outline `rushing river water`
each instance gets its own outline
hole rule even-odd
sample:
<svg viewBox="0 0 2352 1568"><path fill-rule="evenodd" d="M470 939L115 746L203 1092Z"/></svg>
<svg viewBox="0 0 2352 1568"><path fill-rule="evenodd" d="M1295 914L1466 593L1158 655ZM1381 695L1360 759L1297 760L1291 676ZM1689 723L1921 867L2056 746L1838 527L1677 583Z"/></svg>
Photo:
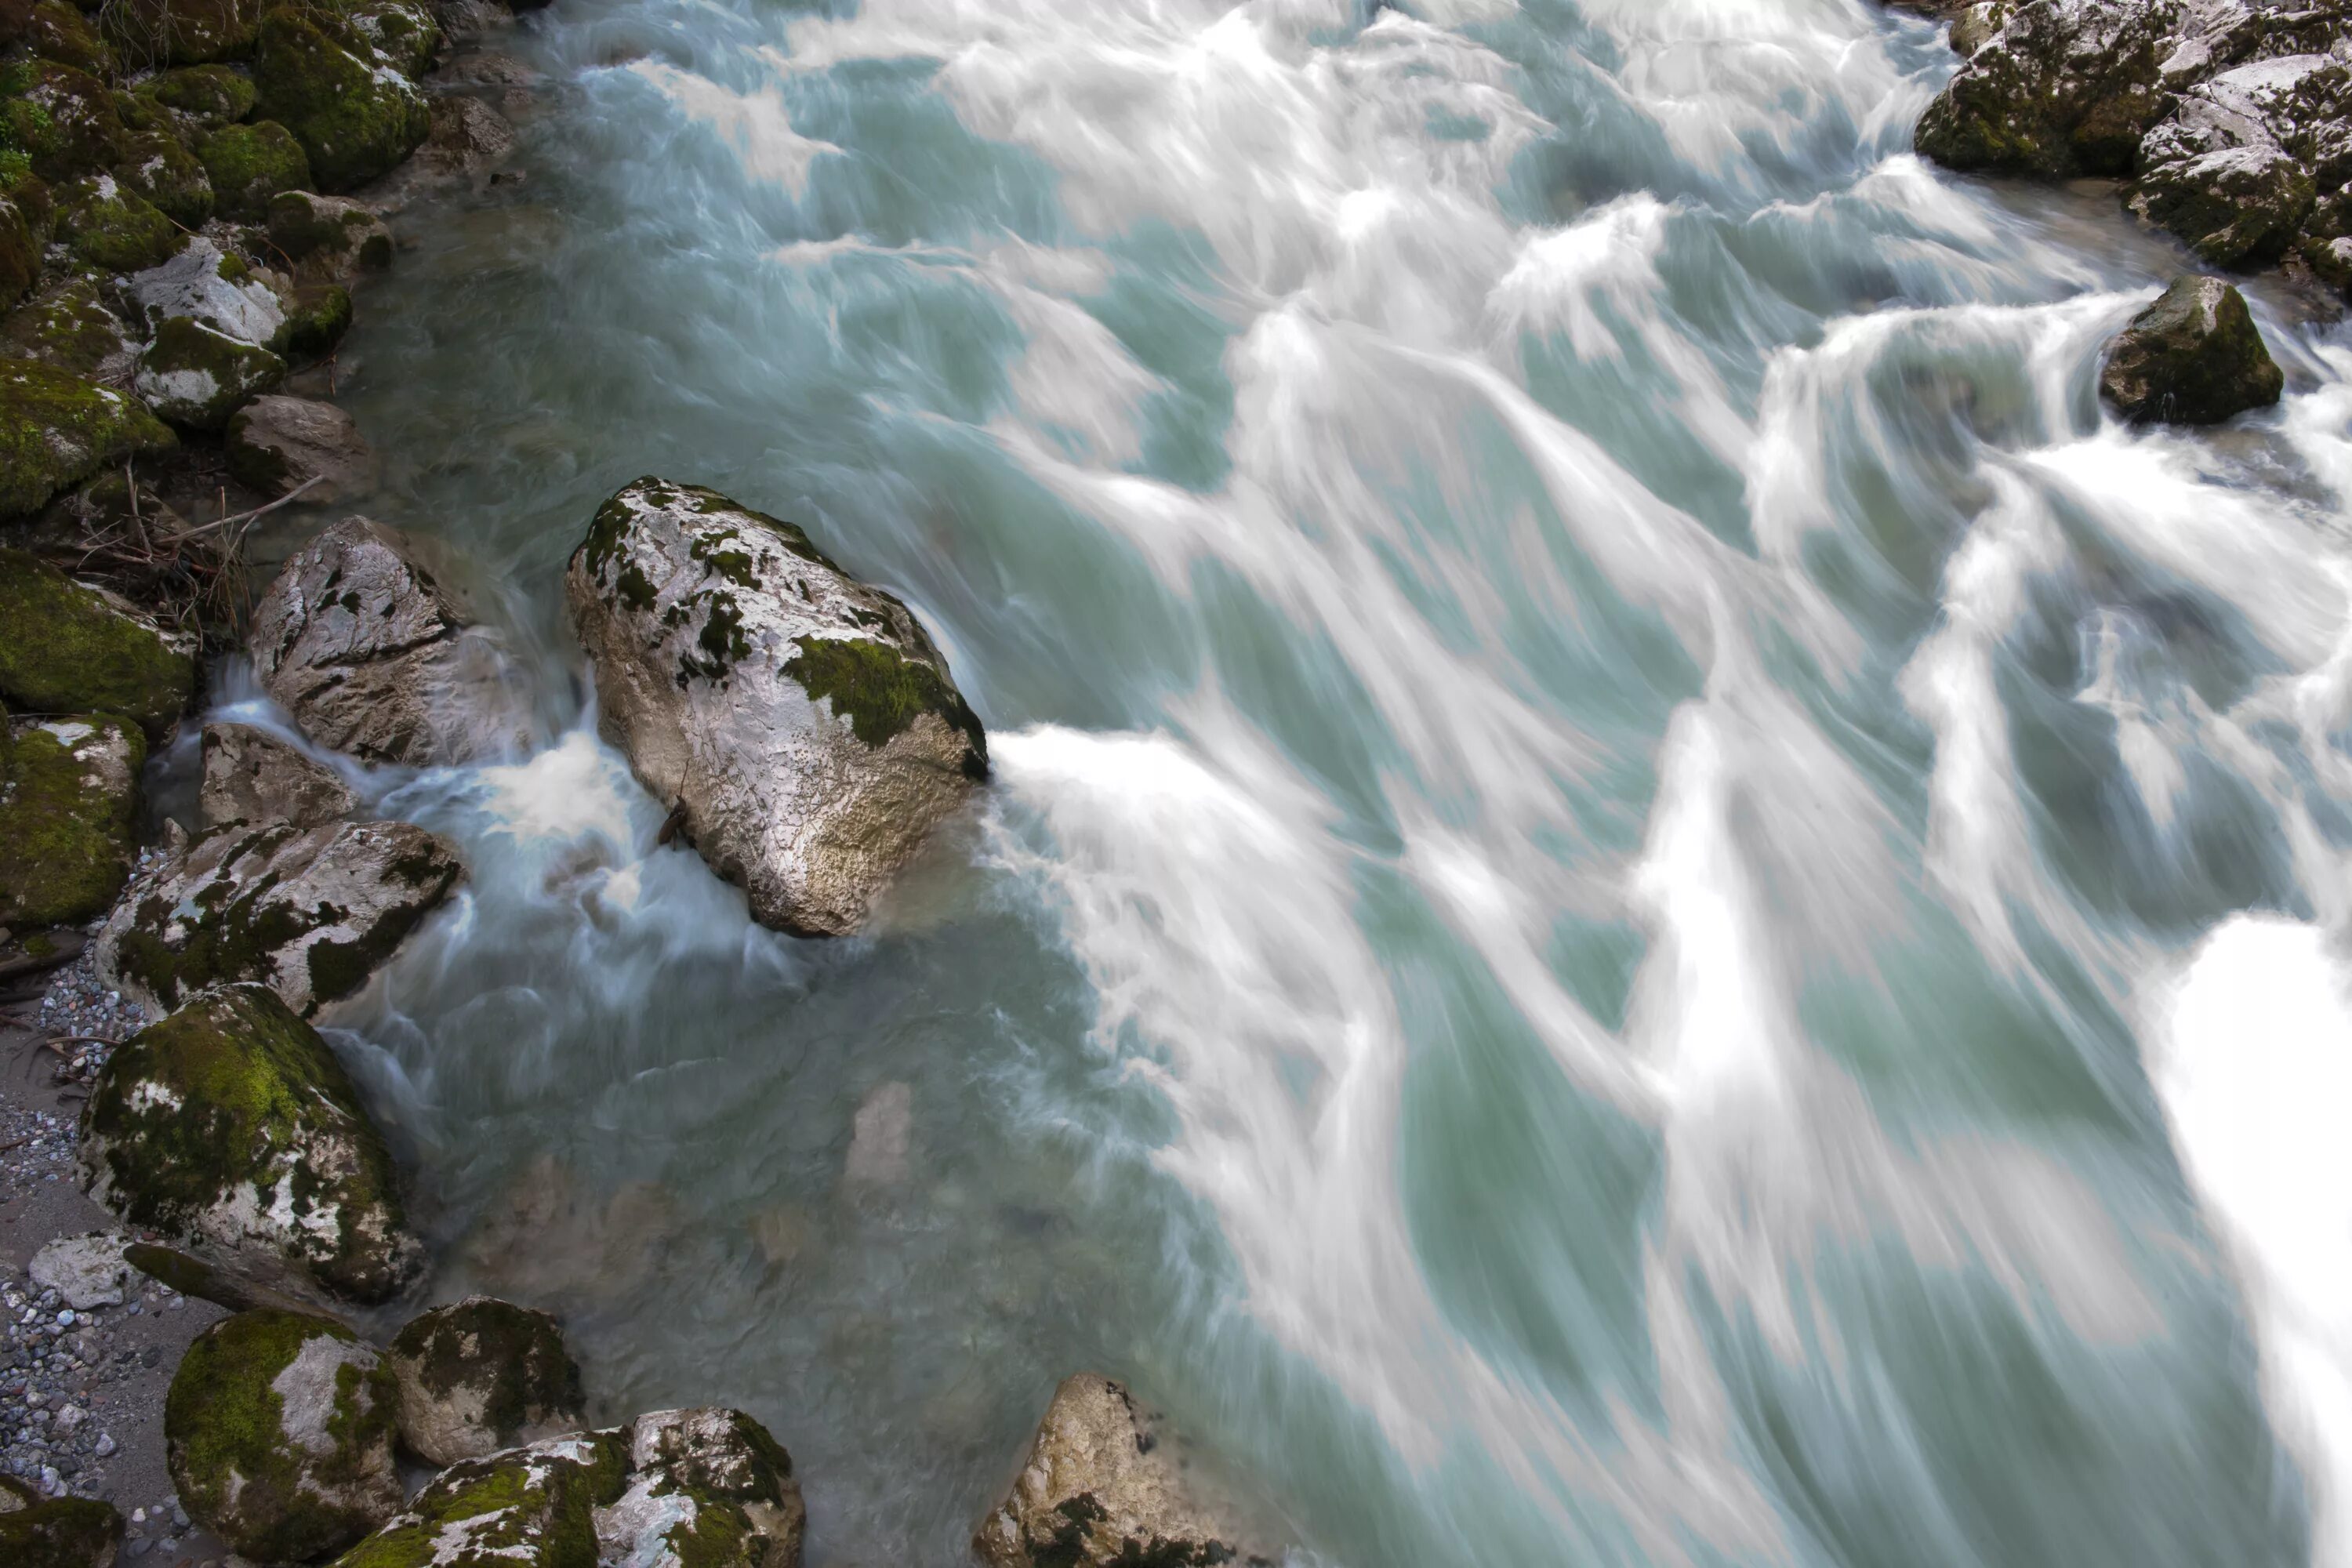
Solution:
<svg viewBox="0 0 2352 1568"><path fill-rule="evenodd" d="M515 764L383 781L388 807L457 837L474 868L461 904L409 947L340 1039L395 1126L448 1291L486 1287L566 1314L602 1413L725 1400L764 1418L800 1462L815 1568L955 1565L1061 1374L1104 1369L1168 1408L1311 1560L1359 1568L1622 1564L2352 1564L2352 1019L2340 943L2352 915L2352 348L2266 285L2254 302L2290 382L2284 408L2211 434L2126 431L2095 399L2100 346L2181 262L2099 192L1975 186L1913 160L1909 127L1951 65L1933 26L1852 0L562 0L509 44L551 83L523 134L526 179L421 212L345 354L347 401L394 465L380 517L448 538L488 566L541 695L546 748ZM707 483L804 524L828 552L917 606L992 733L994 785L907 879L870 937L809 944L756 929L595 737L558 574L600 499L642 472Z"/></svg>

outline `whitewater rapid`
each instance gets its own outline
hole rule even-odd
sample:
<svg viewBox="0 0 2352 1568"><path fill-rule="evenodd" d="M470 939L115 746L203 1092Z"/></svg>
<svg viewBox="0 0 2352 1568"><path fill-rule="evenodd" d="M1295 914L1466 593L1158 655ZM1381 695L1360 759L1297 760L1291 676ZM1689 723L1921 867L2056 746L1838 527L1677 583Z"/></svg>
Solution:
<svg viewBox="0 0 2352 1568"><path fill-rule="evenodd" d="M540 684L548 744L505 765L360 781L375 801L459 840L471 881L338 1037L403 1141L447 1277L562 1309L613 1407L724 1397L760 1415L800 1461L815 1564L954 1563L1056 1377L1098 1364L1160 1400L1312 1560L1342 1564L2352 1563L2352 1192L2336 1125L2352 1075L2352 772L2342 746L2352 690L2352 346L2266 285L2253 303L2290 382L2284 408L2211 434L2124 429L2095 401L2100 347L2181 262L2100 195L1971 185L1911 157L1908 128L1950 67L1933 26L1852 0L1178 0L1075 6L1063 0L566 0L514 46L558 88L524 138L525 184L485 193L404 260L353 342L354 410L396 461L391 521L442 531L489 566ZM650 469L803 521L828 552L918 608L991 731L994 787L911 875L869 938L801 944L753 928L596 737L555 575L601 496ZM887 1194L841 1175L860 1106L912 1108L912 1171Z"/></svg>

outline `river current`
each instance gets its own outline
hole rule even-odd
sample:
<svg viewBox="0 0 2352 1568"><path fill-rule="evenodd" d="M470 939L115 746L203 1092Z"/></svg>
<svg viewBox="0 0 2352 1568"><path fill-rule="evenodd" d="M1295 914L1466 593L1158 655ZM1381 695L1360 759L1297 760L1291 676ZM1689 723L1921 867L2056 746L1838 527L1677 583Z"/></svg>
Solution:
<svg viewBox="0 0 2352 1568"><path fill-rule="evenodd" d="M947 1568L1010 1475L1056 1379L1089 1367L1131 1381L1308 1563L1364 1567L2352 1564L2352 341L2270 283L2249 289L2290 388L2283 407L2216 432L2127 431L2095 399L2101 346L2183 263L2099 190L1958 182L1910 155L1910 126L1952 66L1933 26L1854 0L562 0L504 43L547 79L511 182L418 210L343 355L344 400L393 464L382 520L442 536L482 564L541 708L544 747L505 765L373 778L383 808L455 837L471 879L333 1036L393 1128L447 1292L488 1289L564 1315L602 1415L705 1401L749 1408L793 1451L809 1500L812 1568ZM650 471L799 521L830 555L916 606L991 732L993 785L902 882L870 935L813 944L756 928L602 742L558 579L601 498Z"/></svg>

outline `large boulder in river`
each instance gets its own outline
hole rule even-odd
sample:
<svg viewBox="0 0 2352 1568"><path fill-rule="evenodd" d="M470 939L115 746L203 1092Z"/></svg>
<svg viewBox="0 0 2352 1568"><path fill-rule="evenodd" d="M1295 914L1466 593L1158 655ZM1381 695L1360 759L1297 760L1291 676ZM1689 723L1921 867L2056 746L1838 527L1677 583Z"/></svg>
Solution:
<svg viewBox="0 0 2352 1568"><path fill-rule="evenodd" d="M377 1353L343 1324L316 1317L266 1310L240 1313L211 1325L188 1346L165 1402L166 1458L171 1477L189 1514L242 1555L267 1563L301 1563L343 1550L401 1510L403 1491L392 1448L394 1389Z"/></svg>
<svg viewBox="0 0 2352 1568"><path fill-rule="evenodd" d="M595 1527L596 1511L618 1498L627 1479L628 1459L625 1432L583 1432L454 1464L434 1478L398 1515L337 1560L335 1568L436 1568L440 1565L497 1564L503 1568L595 1568L600 1561Z"/></svg>
<svg viewBox="0 0 2352 1568"><path fill-rule="evenodd" d="M2101 394L2125 418L2135 423L2213 424L2279 400L2284 382L2239 289L2218 278L2180 278L2130 323L2111 348L2100 378Z"/></svg>
<svg viewBox="0 0 2352 1568"><path fill-rule="evenodd" d="M123 721L106 716L9 720L0 715L0 925L20 929L82 923L112 908L131 870L139 772L145 756L141 732Z"/></svg>
<svg viewBox="0 0 2352 1568"><path fill-rule="evenodd" d="M1061 1384L1036 1435L1027 1461L1008 1495L982 1522L973 1545L990 1568L1101 1568L1133 1563L1181 1565L1237 1563L1269 1565L1277 1554L1243 1545L1241 1532L1195 1493L1171 1451L1123 1387L1097 1374L1083 1373Z"/></svg>
<svg viewBox="0 0 2352 1568"><path fill-rule="evenodd" d="M239 823L257 827L281 822L304 829L348 816L358 805L356 795L337 773L278 738L252 726L216 721L204 725L201 740L200 820L206 829Z"/></svg>
<svg viewBox="0 0 2352 1568"><path fill-rule="evenodd" d="M422 1265L421 1247L407 1227L391 1156L362 1107L352 1080L318 1033L264 986L238 985L210 992L131 1037L102 1067L82 1114L78 1173L89 1195L131 1225L217 1257L259 1278L287 1279L354 1300L374 1302L394 1293Z"/></svg>
<svg viewBox="0 0 2352 1568"><path fill-rule="evenodd" d="M370 761L426 767L494 759L521 752L531 733L529 706L496 632L478 624L446 563L424 541L356 516L332 525L289 560L256 610L250 646L260 683L315 742Z"/></svg>
<svg viewBox="0 0 2352 1568"><path fill-rule="evenodd" d="M133 720L158 741L169 734L195 692L195 668L191 640L168 633L116 595L76 580L29 553L0 548L0 699L17 709L41 713L105 712Z"/></svg>
<svg viewBox="0 0 2352 1568"><path fill-rule="evenodd" d="M139 401L126 395L29 359L0 359L0 521L36 511L54 494L130 456L172 447L175 437Z"/></svg>
<svg viewBox="0 0 2352 1568"><path fill-rule="evenodd" d="M398 1390L400 1439L410 1451L436 1465L446 1466L583 1426L580 1374L555 1319L550 1314L479 1295L422 1313L403 1328L390 1345L390 1362Z"/></svg>
<svg viewBox="0 0 2352 1568"><path fill-rule="evenodd" d="M1919 121L1916 141L1919 153L1954 169L2052 176L2130 174L2139 142L2168 106L2159 68L2168 51L2174 6L2143 0L2029 0L2010 8Z"/></svg>
<svg viewBox="0 0 2352 1568"><path fill-rule="evenodd" d="M251 981L266 984L305 1018L360 989L427 914L441 904L463 874L463 864L450 843L412 824L331 822L305 829L286 823L218 827L197 838L182 859L117 908L100 935L95 961L109 981L154 1012L164 1012L213 985Z"/></svg>
<svg viewBox="0 0 2352 1568"><path fill-rule="evenodd" d="M682 811L685 832L716 871L746 889L754 917L797 934L835 935L855 931L887 882L987 772L983 729L951 681L944 659L904 603L845 575L793 525L744 508L711 490L646 478L605 502L567 568L567 597L595 674L603 727L650 792Z"/></svg>

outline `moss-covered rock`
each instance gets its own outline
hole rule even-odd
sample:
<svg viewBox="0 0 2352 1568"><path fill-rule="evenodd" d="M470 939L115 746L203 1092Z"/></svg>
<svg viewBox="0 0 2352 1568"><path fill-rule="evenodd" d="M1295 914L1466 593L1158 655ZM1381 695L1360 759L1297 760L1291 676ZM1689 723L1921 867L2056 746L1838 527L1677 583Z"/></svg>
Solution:
<svg viewBox="0 0 2352 1568"><path fill-rule="evenodd" d="M150 333L173 318L184 317L243 343L276 349L286 332L285 308L278 291L237 254L223 252L211 239L197 236L166 264L134 275L122 283L120 292L139 312Z"/></svg>
<svg viewBox="0 0 2352 1568"><path fill-rule="evenodd" d="M302 189L312 183L312 171L301 143L282 125L271 120L251 124L229 124L210 133L200 145L200 155L224 216L248 221L260 221L268 213L272 199L286 191Z"/></svg>
<svg viewBox="0 0 2352 1568"><path fill-rule="evenodd" d="M184 428L206 431L223 429L239 406L281 384L288 370L283 359L268 350L226 335L189 317L173 317L159 325L154 341L142 354L135 381L136 390L160 417Z"/></svg>
<svg viewBox="0 0 2352 1568"><path fill-rule="evenodd" d="M127 273L160 265L177 252L183 237L180 228L139 194L107 174L74 181L58 190L55 233L83 263L110 272Z"/></svg>
<svg viewBox="0 0 2352 1568"><path fill-rule="evenodd" d="M291 363L312 363L332 353L352 323L352 306L349 290L336 283L308 283L297 286L289 303L284 352Z"/></svg>
<svg viewBox="0 0 2352 1568"><path fill-rule="evenodd" d="M377 213L357 201L291 190L274 198L268 205L268 230L271 243L294 262L301 277L320 280L348 280L360 273L389 267L394 250L390 230Z"/></svg>
<svg viewBox="0 0 2352 1568"><path fill-rule="evenodd" d="M0 750L0 924L20 928L79 923L91 920L114 905L132 865L138 773L144 758L144 742L134 725L110 716L4 720L5 750Z"/></svg>
<svg viewBox="0 0 2352 1568"><path fill-rule="evenodd" d="M404 823L331 823L299 832L289 825L217 830L199 837L170 874L117 910L98 940L99 970L133 998L161 1013L215 984L263 981L305 1017L359 990L424 918L445 900L464 869L452 845L422 828Z"/></svg>
<svg viewBox="0 0 2352 1568"><path fill-rule="evenodd" d="M618 1432L581 1433L450 1466L423 1489L405 1511L339 1559L333 1568L597 1568L600 1560L595 1511L619 1497L628 1470L625 1437Z"/></svg>
<svg viewBox="0 0 2352 1568"><path fill-rule="evenodd" d="M421 1266L421 1247L407 1228L392 1160L345 1071L316 1031L265 985L235 985L209 991L130 1038L102 1068L81 1115L80 1180L92 1197L135 1226L238 1261L262 1275L307 1280L343 1299L375 1302L395 1292ZM394 1419L388 1381L383 1421Z"/></svg>
<svg viewBox="0 0 2352 1568"><path fill-rule="evenodd" d="M1915 139L1921 154L1954 169L2060 177L2131 173L2140 141L2171 104L2159 68L2170 52L2171 7L2123 0L2028 0L1983 25L1981 41L1919 121Z"/></svg>
<svg viewBox="0 0 2352 1568"><path fill-rule="evenodd" d="M422 93L394 69L375 60L373 48L331 16L287 8L270 12L261 22L255 68L263 114L286 125L303 145L320 189L341 192L394 169L430 132L429 108Z"/></svg>
<svg viewBox="0 0 2352 1568"><path fill-rule="evenodd" d="M376 1352L340 1322L281 1311L256 1310L227 1318L207 1329L189 1346L166 1395L165 1426L168 1468L187 1512L242 1554L267 1563L298 1563L343 1550L400 1510L403 1495L391 1448L393 1390Z"/></svg>
<svg viewBox="0 0 2352 1568"><path fill-rule="evenodd" d="M107 28L127 60L148 66L186 66L243 58L252 52L265 0L116 0L105 12Z"/></svg>
<svg viewBox="0 0 2352 1568"><path fill-rule="evenodd" d="M2101 394L2124 417L2135 423L2214 424L2250 409L2277 403L2284 378L2269 353L2242 293L2222 279L2189 276L2177 280L2117 337L2102 371Z"/></svg>
<svg viewBox="0 0 2352 1568"><path fill-rule="evenodd" d="M76 582L56 568L23 552L0 548L0 699L20 712L56 713L104 712L128 718L158 741L169 734L195 692L195 666L187 640L170 635L111 593Z"/></svg>
<svg viewBox="0 0 2352 1568"><path fill-rule="evenodd" d="M112 167L120 159L124 130L108 88L91 74L55 61L35 60L0 63L0 147L20 150L34 174L54 184Z"/></svg>
<svg viewBox="0 0 2352 1568"><path fill-rule="evenodd" d="M436 1465L449 1465L575 1429L584 1426L580 1374L552 1315L478 1295L424 1313L404 1326L390 1345L389 1361L398 1388L400 1439L410 1451Z"/></svg>
<svg viewBox="0 0 2352 1568"><path fill-rule="evenodd" d="M116 170L117 178L181 228L191 229L203 226L213 215L215 195L206 169L175 135L160 130L129 134L124 160Z"/></svg>
<svg viewBox="0 0 2352 1568"><path fill-rule="evenodd" d="M77 8L64 0L42 0L33 7L26 38L33 55L68 66L100 78L111 75L115 68L113 52L107 43L93 30Z"/></svg>
<svg viewBox="0 0 2352 1568"><path fill-rule="evenodd" d="M0 1561L14 1568L111 1568L125 1531L121 1517L110 1504L94 1500L62 1498L34 1500L10 1510L0 1504Z"/></svg>
<svg viewBox="0 0 2352 1568"><path fill-rule="evenodd" d="M23 205L7 195L0 195L0 310L13 305L36 285L41 274L47 226L37 233Z"/></svg>
<svg viewBox="0 0 2352 1568"><path fill-rule="evenodd" d="M129 456L173 447L173 437L136 399L29 359L0 360L0 521L33 512L58 491Z"/></svg>
<svg viewBox="0 0 2352 1568"><path fill-rule="evenodd" d="M194 128L207 132L247 119L257 104L258 92L248 75L224 64L185 67L163 72L137 87L135 93L173 114Z"/></svg>
<svg viewBox="0 0 2352 1568"><path fill-rule="evenodd" d="M630 1426L631 1480L623 1496L597 1516L598 1535L609 1561L643 1564L645 1568L799 1568L806 1513L789 1455L757 1421L739 1410L708 1407L657 1412L639 1416Z"/></svg>
<svg viewBox="0 0 2352 1568"><path fill-rule="evenodd" d="M121 319L110 309L95 283L86 276L67 279L0 319L0 356L30 359L87 379L113 384L127 382L135 360L136 347Z"/></svg>
<svg viewBox="0 0 2352 1568"><path fill-rule="evenodd" d="M429 7L405 0L362 0L346 13L350 27L381 58L411 79L421 78L431 68L442 39L441 29Z"/></svg>

